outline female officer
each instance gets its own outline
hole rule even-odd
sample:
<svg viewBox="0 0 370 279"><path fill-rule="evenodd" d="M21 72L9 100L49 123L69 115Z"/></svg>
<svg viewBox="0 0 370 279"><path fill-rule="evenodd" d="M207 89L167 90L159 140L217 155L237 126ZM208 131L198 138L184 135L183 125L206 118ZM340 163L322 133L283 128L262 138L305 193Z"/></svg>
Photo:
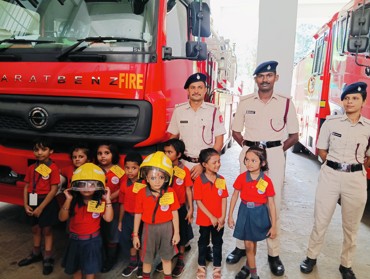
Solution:
<svg viewBox="0 0 370 279"><path fill-rule="evenodd" d="M341 206L343 234L344 238L339 269L343 279L356 279L351 267L356 245L356 237L367 199L367 189L365 168L369 163L370 152L369 148L370 128L370 120L365 118L361 114L361 110L365 103L367 94L366 90L367 84L363 82L356 82L345 87L341 96L345 113L344 115L328 117L321 129L317 145L319 155L324 162L320 170L319 181L316 192L314 216L314 224L309 241L306 259L300 265L301 272L310 273L315 265L323 243L325 234L337 204L338 199L341 199Z"/></svg>

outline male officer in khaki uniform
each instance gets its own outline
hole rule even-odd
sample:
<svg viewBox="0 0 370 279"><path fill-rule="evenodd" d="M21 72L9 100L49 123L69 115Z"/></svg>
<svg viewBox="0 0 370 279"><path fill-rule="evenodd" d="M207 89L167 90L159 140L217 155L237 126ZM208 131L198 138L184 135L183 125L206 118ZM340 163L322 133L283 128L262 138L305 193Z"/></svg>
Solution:
<svg viewBox="0 0 370 279"><path fill-rule="evenodd" d="M204 97L207 91L206 82L206 76L201 73L195 73L189 77L185 83L184 87L188 92L189 102L184 103L177 105L174 111L169 125L167 131L171 134L171 138L180 138L185 143L185 154L183 162L189 169L193 180L202 172L203 168L198 162L199 153L202 149L209 148L213 148L220 152L223 146L223 136L226 132L222 117L216 106L212 104L204 102Z"/></svg>
<svg viewBox="0 0 370 279"><path fill-rule="evenodd" d="M281 197L285 171L285 156L284 152L298 141L298 133L299 129L298 122L294 105L289 98L274 93L274 85L279 77L276 73L277 61L268 61L259 65L254 72L254 78L259 92L242 97L240 102L232 125L233 135L234 139L243 147L239 157L240 165L240 173L245 172L246 168L244 164L245 153L250 146L259 145L266 147L269 169L268 174L272 181L276 192L275 199L277 219L277 237L274 239L267 238L268 250L268 259L271 272L276 276L283 276L285 269L279 257L280 243L279 237L280 233L280 220L279 215L280 211ZM245 250L243 241L237 239L237 247L228 256L226 262L230 264L238 262L241 257L245 255ZM246 279L249 274L248 264L242 268Z"/></svg>
<svg viewBox="0 0 370 279"><path fill-rule="evenodd" d="M324 241L325 234L334 212L339 198L341 202L342 223L344 240L342 246L341 261L339 269L343 279L357 279L351 267L356 245L356 237L367 200L367 187L365 167L369 167L370 147L370 120L365 118L361 114L361 110L365 102L367 94L366 90L367 84L363 82L356 82L345 87L341 96L345 113L344 115L328 116L321 128L317 145L319 155L324 162L320 170L319 181L316 191L314 217L314 225L310 236L307 253L307 257L300 265L301 272L306 273L312 272Z"/></svg>

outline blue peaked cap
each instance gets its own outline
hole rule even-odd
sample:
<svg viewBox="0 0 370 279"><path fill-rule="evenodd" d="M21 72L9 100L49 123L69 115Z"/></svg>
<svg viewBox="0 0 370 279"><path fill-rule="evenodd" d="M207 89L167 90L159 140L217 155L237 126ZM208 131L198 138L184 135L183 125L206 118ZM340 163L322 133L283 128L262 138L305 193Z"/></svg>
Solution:
<svg viewBox="0 0 370 279"><path fill-rule="evenodd" d="M253 74L254 76L264 72L276 72L276 70L278 63L277 61L268 61L261 63L255 70Z"/></svg>
<svg viewBox="0 0 370 279"><path fill-rule="evenodd" d="M184 85L184 89L189 89L187 88L191 85L189 84L200 81L204 82L205 85L206 83L207 76L205 74L201 73L196 73L191 75L190 75L186 81Z"/></svg>
<svg viewBox="0 0 370 279"><path fill-rule="evenodd" d="M366 91L367 85L365 82L356 82L351 84L350 84L345 87L344 87L343 91L341 95L341 100L342 102L346 95L350 94L359 93L362 95L364 101L366 99L367 93Z"/></svg>

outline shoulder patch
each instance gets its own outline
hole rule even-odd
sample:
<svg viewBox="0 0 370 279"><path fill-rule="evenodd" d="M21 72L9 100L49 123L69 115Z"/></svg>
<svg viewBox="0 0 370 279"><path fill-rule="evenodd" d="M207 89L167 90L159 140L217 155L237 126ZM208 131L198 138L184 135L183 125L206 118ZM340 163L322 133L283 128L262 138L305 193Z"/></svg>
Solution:
<svg viewBox="0 0 370 279"><path fill-rule="evenodd" d="M328 115L327 117L326 115L326 120L330 120L339 119L343 117L343 115Z"/></svg>
<svg viewBox="0 0 370 279"><path fill-rule="evenodd" d="M183 102L185 103L176 104L175 107L178 107L183 106L189 103L187 102Z"/></svg>
<svg viewBox="0 0 370 279"><path fill-rule="evenodd" d="M274 93L275 95L285 99L292 99L292 96L288 96L277 93Z"/></svg>
<svg viewBox="0 0 370 279"><path fill-rule="evenodd" d="M240 96L240 101L242 101L256 96L258 94L256 93L251 93L253 94L243 95L245 96Z"/></svg>

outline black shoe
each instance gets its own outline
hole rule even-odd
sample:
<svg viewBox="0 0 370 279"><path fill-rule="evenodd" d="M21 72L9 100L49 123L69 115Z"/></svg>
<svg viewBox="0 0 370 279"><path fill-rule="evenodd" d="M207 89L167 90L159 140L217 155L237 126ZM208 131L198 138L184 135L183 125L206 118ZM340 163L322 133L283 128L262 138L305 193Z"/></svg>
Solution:
<svg viewBox="0 0 370 279"><path fill-rule="evenodd" d="M302 263L300 265L300 270L301 272L306 274L311 273L313 269L316 264L317 259L312 259L308 257L306 257L306 259L302 261Z"/></svg>
<svg viewBox="0 0 370 279"><path fill-rule="evenodd" d="M161 273L163 272L163 266L162 262L161 262L157 264L155 271Z"/></svg>
<svg viewBox="0 0 370 279"><path fill-rule="evenodd" d="M43 258L41 253L37 255L34 255L32 252L28 257L23 259L18 262L18 266L20 266L20 267L29 265L33 263L41 261Z"/></svg>
<svg viewBox="0 0 370 279"><path fill-rule="evenodd" d="M226 263L230 264L234 264L238 262L242 257L246 256L246 250L244 249L240 249L236 247L231 253L230 252L226 259Z"/></svg>
<svg viewBox="0 0 370 279"><path fill-rule="evenodd" d="M206 261L211 262L213 262L213 253L212 248L211 246L207 246Z"/></svg>
<svg viewBox="0 0 370 279"><path fill-rule="evenodd" d="M191 250L191 245L187 245L186 247L185 245L185 252L187 252Z"/></svg>
<svg viewBox="0 0 370 279"><path fill-rule="evenodd" d="M281 276L284 274L285 270L284 266L279 257L280 256L271 257L273 256L268 256L268 260L271 272L276 276Z"/></svg>
<svg viewBox="0 0 370 279"><path fill-rule="evenodd" d="M55 259L49 258L48 259L44 259L43 262L43 275L48 275L52 273L53 272L54 260Z"/></svg>
<svg viewBox="0 0 370 279"><path fill-rule="evenodd" d="M109 260L105 262L101 271L102 273L106 273L108 272L114 267L115 263L116 262L110 261Z"/></svg>
<svg viewBox="0 0 370 279"><path fill-rule="evenodd" d="M235 277L235 279L246 279L250 274L250 272L248 268L246 267L248 266L243 266L241 270L239 271Z"/></svg>
<svg viewBox="0 0 370 279"><path fill-rule="evenodd" d="M349 268L343 267L345 266L340 265L339 268L339 270L341 274L343 279L356 279L356 277L351 267Z"/></svg>

